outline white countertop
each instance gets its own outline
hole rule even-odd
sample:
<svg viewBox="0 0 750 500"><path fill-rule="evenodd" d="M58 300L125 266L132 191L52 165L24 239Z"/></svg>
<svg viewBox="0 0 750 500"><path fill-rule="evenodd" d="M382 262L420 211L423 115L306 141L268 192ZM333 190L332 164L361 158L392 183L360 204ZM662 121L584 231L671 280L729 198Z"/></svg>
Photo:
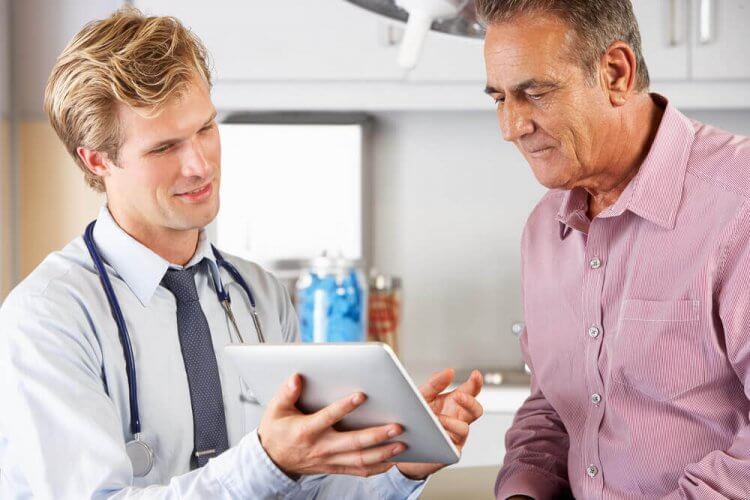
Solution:
<svg viewBox="0 0 750 500"><path fill-rule="evenodd" d="M530 394L530 388L527 386L497 386L485 385L477 398L484 408L485 413L515 413L516 411Z"/></svg>

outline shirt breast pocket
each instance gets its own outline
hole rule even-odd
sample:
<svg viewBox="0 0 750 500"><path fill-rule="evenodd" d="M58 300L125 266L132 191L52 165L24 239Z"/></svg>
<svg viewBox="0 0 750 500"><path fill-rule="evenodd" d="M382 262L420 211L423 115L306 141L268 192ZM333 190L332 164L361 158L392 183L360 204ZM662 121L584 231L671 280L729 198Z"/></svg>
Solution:
<svg viewBox="0 0 750 500"><path fill-rule="evenodd" d="M706 363L700 325L700 300L654 301L626 299L623 304L618 334L614 346L612 370L612 377L615 382L626 385L653 399L664 401L673 399L705 382L706 376Z"/></svg>

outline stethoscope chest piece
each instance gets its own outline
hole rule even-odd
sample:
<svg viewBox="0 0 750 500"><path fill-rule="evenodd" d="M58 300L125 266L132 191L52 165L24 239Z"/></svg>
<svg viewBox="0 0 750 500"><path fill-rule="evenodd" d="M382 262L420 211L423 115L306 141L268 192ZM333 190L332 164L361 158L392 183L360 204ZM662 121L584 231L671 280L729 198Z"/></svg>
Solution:
<svg viewBox="0 0 750 500"><path fill-rule="evenodd" d="M144 477L152 470L154 462L154 456L153 451L150 446L141 440L140 436L136 435L136 438L126 443L126 451L132 465L133 471L133 475L136 477Z"/></svg>

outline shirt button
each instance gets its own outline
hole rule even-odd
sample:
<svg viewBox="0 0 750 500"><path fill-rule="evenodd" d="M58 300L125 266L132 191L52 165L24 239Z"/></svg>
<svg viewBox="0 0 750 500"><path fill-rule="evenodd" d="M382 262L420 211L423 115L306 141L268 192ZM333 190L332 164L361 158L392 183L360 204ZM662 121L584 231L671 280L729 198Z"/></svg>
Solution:
<svg viewBox="0 0 750 500"><path fill-rule="evenodd" d="M601 260L597 257L595 257L590 260L589 264L591 269L598 269L600 268L602 264Z"/></svg>
<svg viewBox="0 0 750 500"><path fill-rule="evenodd" d="M600 394L596 393L595 393L591 396L591 400L593 404L597 405L601 402L602 398Z"/></svg>
<svg viewBox="0 0 750 500"><path fill-rule="evenodd" d="M591 478L595 478L598 474L599 470L594 464L588 466L586 470L586 474Z"/></svg>
<svg viewBox="0 0 750 500"><path fill-rule="evenodd" d="M596 326L591 326L588 331L588 335L592 338L597 339L601 332L600 329Z"/></svg>

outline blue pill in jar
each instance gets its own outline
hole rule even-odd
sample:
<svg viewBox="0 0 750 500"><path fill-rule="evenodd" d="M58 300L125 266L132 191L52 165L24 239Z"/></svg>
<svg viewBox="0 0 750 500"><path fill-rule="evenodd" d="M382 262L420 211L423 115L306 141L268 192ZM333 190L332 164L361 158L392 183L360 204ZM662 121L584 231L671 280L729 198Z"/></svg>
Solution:
<svg viewBox="0 0 750 500"><path fill-rule="evenodd" d="M330 258L325 256L313 261L310 267L299 280L297 286L297 304L302 342L351 342L364 341L366 337L367 313L367 291L363 274L358 262L340 258Z"/></svg>

